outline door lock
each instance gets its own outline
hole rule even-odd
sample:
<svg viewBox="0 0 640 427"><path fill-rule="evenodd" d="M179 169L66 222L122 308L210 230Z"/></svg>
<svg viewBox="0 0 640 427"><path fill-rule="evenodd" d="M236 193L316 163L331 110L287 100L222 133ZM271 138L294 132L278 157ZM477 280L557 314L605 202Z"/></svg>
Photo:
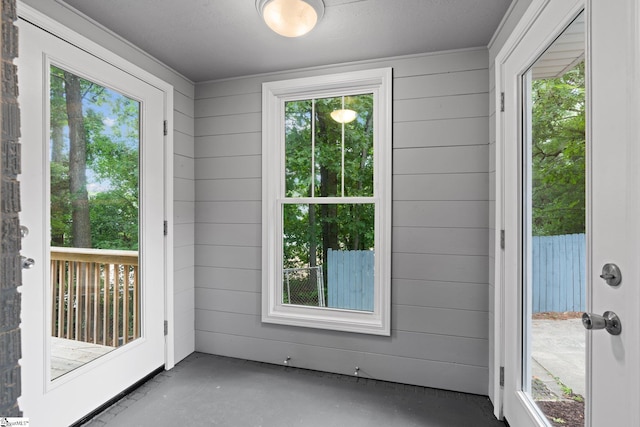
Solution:
<svg viewBox="0 0 640 427"><path fill-rule="evenodd" d="M603 266L602 271L601 278L605 280L608 285L613 286L611 287L620 285L622 278L621 272L619 268L616 264L608 263Z"/></svg>
<svg viewBox="0 0 640 427"><path fill-rule="evenodd" d="M602 316L591 313L583 313L582 318L582 323L586 330L593 330L604 329L612 335L619 335L621 332L621 322L618 316L613 311L605 311Z"/></svg>

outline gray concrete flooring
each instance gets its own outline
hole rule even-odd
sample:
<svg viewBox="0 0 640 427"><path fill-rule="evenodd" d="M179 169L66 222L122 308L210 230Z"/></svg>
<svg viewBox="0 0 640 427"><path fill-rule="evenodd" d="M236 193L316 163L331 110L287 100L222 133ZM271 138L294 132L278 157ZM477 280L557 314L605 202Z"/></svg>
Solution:
<svg viewBox="0 0 640 427"><path fill-rule="evenodd" d="M532 320L532 357L533 361L532 374L540 379L553 392L559 396L563 396L558 381L572 389L575 394L586 397L585 372L586 331L582 325L581 319L570 319L566 320Z"/></svg>
<svg viewBox="0 0 640 427"><path fill-rule="evenodd" d="M90 427L115 426L178 426L281 427L379 426L480 427L506 426L492 415L492 405L487 397L439 390L267 364L198 353L193 353L173 369L161 373L87 423Z"/></svg>

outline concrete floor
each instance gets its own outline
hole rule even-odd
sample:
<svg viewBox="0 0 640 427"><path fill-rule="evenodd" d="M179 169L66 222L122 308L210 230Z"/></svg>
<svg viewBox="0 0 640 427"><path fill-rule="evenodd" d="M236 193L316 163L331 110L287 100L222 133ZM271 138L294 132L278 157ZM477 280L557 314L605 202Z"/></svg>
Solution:
<svg viewBox="0 0 640 427"><path fill-rule="evenodd" d="M87 423L90 427L115 426L186 426L273 427L388 426L477 427L506 426L492 415L493 408L487 397L406 385L267 364L198 353L193 353L172 370L161 373Z"/></svg>
<svg viewBox="0 0 640 427"><path fill-rule="evenodd" d="M566 386L572 389L574 393L586 397L586 387L585 383L586 371L586 331L583 326L581 319L570 319L566 320L532 320L532 356L534 363L532 374L540 379L555 393L561 396L562 392L557 382L561 382Z"/></svg>

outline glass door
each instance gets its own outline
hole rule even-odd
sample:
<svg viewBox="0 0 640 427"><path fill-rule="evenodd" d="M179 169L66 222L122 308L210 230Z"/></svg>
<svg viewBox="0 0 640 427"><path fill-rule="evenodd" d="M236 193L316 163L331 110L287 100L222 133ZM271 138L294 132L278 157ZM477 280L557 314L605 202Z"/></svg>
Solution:
<svg viewBox="0 0 640 427"><path fill-rule="evenodd" d="M23 274L23 395L20 402L21 408L34 425L70 425L164 364L164 236L161 228L164 218L164 138L162 133L164 95L161 90L70 44L21 19L19 68L23 158L22 191L22 222L31 232L23 241L23 252L35 259L35 265Z"/></svg>
<svg viewBox="0 0 640 427"><path fill-rule="evenodd" d="M640 103L638 32L640 9L634 0L605 3L593 0L552 2L534 0L498 58L496 66L497 85L504 94L504 111L497 117L499 165L498 222L505 231L505 243L498 253L497 284L501 321L498 338L502 340L500 359L504 364L503 415L510 425L527 426L640 426L640 411L636 403L640 395L640 328L639 300L640 216L640 151L638 147ZM572 240L566 236L581 235L579 208L585 192L585 292L581 330L573 308L566 305L571 299L582 304L583 298L576 292L547 291L542 283L550 280L565 288L577 276L564 273ZM542 75L570 52L571 39L563 49L554 49L581 19L580 13L586 6L586 66L584 90L580 60L567 62L555 77ZM564 235L563 247L553 243ZM539 309L550 300L552 308ZM585 365L581 365L583 342ZM586 141L583 154L582 134Z"/></svg>
<svg viewBox="0 0 640 427"><path fill-rule="evenodd" d="M51 380L55 379L103 355L140 337L139 213L140 161L140 102L51 64L49 83L50 138L49 151L50 210L51 304Z"/></svg>
<svg viewBox="0 0 640 427"><path fill-rule="evenodd" d="M585 104L585 23L583 11L540 56L522 78L524 108L522 185L523 203L522 265L523 269L523 369L522 388L551 426L580 427L584 426L584 409L586 392L585 343L586 335L580 317L586 309L586 251Z"/></svg>

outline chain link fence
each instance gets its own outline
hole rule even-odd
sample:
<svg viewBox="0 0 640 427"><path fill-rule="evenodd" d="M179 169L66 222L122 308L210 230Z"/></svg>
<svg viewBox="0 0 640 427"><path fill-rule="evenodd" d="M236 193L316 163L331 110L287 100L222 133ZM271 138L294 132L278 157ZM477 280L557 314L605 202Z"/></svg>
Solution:
<svg viewBox="0 0 640 427"><path fill-rule="evenodd" d="M313 267L283 269L283 303L289 304L311 306L326 307L322 265Z"/></svg>

